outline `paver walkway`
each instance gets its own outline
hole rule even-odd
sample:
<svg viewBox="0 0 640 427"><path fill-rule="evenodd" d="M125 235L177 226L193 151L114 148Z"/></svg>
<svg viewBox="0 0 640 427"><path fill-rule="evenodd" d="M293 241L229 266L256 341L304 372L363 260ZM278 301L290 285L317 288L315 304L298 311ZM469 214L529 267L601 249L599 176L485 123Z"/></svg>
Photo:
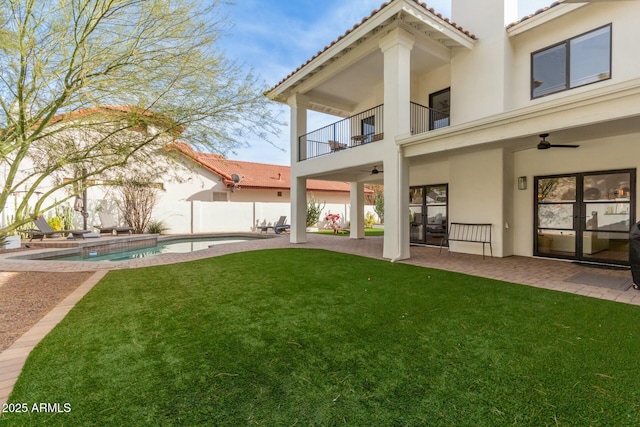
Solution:
<svg viewBox="0 0 640 427"><path fill-rule="evenodd" d="M307 243L296 245L290 243L288 236L219 245L202 251L180 254L166 254L128 261L108 262L76 262L21 260L12 259L6 255L0 257L0 271L97 271L94 275L55 308L10 347L0 354L0 405L6 401L31 350L110 269L122 269L174 263L254 250L295 247L323 249L374 258L382 259L383 237L370 237L358 240L343 237L309 234ZM622 270L601 270L569 262L516 256L505 258L483 258L478 255L439 252L439 248L427 247L411 247L411 259L400 262L419 266L435 268L576 294L636 305L640 305L640 292L632 289L624 291L566 282L566 279L581 271L593 271L603 274L630 277L630 272Z"/></svg>

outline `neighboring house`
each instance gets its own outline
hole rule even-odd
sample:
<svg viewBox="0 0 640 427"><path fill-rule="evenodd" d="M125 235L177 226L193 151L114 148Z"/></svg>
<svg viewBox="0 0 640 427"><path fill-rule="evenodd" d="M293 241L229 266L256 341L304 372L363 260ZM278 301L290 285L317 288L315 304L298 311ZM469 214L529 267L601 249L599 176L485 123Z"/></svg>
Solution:
<svg viewBox="0 0 640 427"><path fill-rule="evenodd" d="M60 183L74 179L74 171L61 168L34 186L40 170L44 169L55 155L62 156L63 151L50 149L56 144L73 145L76 150L86 147L90 153L102 149L105 153L85 162L95 171L109 152L105 146L117 153L119 145L145 141L158 135L158 141L122 168L91 177L87 181L86 220L80 210L73 213L74 228L91 228L100 223L97 213L102 210L121 217L116 201L122 198L117 184L122 177L143 178L151 180L150 185L158 189L158 200L152 218L165 221L171 233L242 231L256 230L259 225L270 225L284 215L290 218L290 167L229 160L220 155L196 152L187 143L172 141L184 129L177 126L177 131L162 136L155 127L174 122L167 118L135 107L107 105L90 108L54 117L51 126L51 136L43 144L34 144L18 172L16 182L28 183L24 191L14 189L5 207L0 213L0 226L14 222L16 210L24 200L26 213L31 213L36 203L42 200L44 208L67 198L66 206L77 204L75 190L81 200L81 190L70 186L59 188ZM344 218L349 211L350 195L348 182L310 181L308 189L319 202L326 203L326 212L339 213ZM4 185L8 170L6 162L1 170L0 183ZM56 210L50 209L43 213L47 218L56 215ZM142 116L145 120L131 121L131 116ZM111 134L117 127L121 127L116 137ZM172 155L177 162L170 162L166 155ZM34 188L33 196L25 190Z"/></svg>
<svg viewBox="0 0 640 427"><path fill-rule="evenodd" d="M392 260L410 257L410 243L440 243L439 234L432 231L455 222L492 224L493 253L497 256L539 256L608 263L628 263L628 230L637 218L637 169L640 164L640 36L640 1L577 2L559 1L517 22L517 0L452 0L452 21L414 0L394 0L384 4L268 91L266 96L291 107L292 242L304 242L305 193L310 180L318 178L351 182L351 238L365 237L361 217L364 182L384 182L385 199L385 230L383 256ZM340 121L319 130L307 129L307 112L311 110L336 115ZM451 242L452 251L481 253L481 244ZM360 172L375 167L385 174L372 174ZM553 147L557 144L580 147Z"/></svg>
<svg viewBox="0 0 640 427"><path fill-rule="evenodd" d="M183 142L173 142L167 149L177 151L194 162L186 166L194 173L182 183L167 184L164 188L168 191L165 197L179 199L212 202L220 201L227 202L290 202L290 166L240 161L227 159L223 155L194 151L190 145ZM308 193L313 195L320 201L330 203L349 204L350 185L345 182L310 180L307 186Z"/></svg>

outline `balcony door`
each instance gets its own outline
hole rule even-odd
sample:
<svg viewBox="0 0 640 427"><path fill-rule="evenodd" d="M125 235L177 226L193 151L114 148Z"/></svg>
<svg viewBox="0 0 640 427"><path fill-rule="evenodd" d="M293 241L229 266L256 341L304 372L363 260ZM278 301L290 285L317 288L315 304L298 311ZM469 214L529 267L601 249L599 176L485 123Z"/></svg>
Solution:
<svg viewBox="0 0 640 427"><path fill-rule="evenodd" d="M375 116L370 116L361 120L361 134L364 139L363 143L367 143L371 142L373 137L376 132L375 123Z"/></svg>
<svg viewBox="0 0 640 427"><path fill-rule="evenodd" d="M611 264L628 264L629 236L630 227L635 221L635 192L636 170L624 170L535 177L536 198L535 203L535 228L534 251L535 255Z"/></svg>
<svg viewBox="0 0 640 427"><path fill-rule="evenodd" d="M429 130L438 129L449 126L450 108L450 88L429 94L429 107L430 111Z"/></svg>
<svg viewBox="0 0 640 427"><path fill-rule="evenodd" d="M410 188L410 243L433 245L440 245L447 232L448 204L448 184L439 184L437 185L415 186Z"/></svg>

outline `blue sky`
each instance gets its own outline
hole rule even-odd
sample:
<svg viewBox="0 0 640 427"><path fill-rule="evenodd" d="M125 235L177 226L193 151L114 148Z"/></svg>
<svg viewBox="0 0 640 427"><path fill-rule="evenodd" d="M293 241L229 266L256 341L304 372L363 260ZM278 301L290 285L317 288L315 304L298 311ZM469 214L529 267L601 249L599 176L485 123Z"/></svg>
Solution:
<svg viewBox="0 0 640 427"><path fill-rule="evenodd" d="M236 0L234 4L223 4L223 13L227 15L232 25L224 34L218 45L228 58L235 60L254 71L269 88L273 86L309 59L382 4L384 0L287 0ZM228 158L239 160L288 165L290 161L289 152L289 127L284 126L280 135L272 138L272 144L258 140L247 141L251 147L238 149L233 153L227 153ZM522 17L550 4L554 0L519 0L518 16ZM450 8L451 0L429 0L425 3L446 17L451 17ZM313 114L309 117L308 128L312 130L337 120ZM274 104L274 109L281 110L283 119L288 123L289 107Z"/></svg>

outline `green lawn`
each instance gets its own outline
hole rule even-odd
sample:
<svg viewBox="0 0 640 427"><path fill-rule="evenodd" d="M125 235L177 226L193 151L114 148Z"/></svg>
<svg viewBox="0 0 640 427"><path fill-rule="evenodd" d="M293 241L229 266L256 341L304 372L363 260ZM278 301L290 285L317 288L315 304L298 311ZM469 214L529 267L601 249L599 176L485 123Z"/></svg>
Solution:
<svg viewBox="0 0 640 427"><path fill-rule="evenodd" d="M379 236L383 236L384 234L384 229L382 228L373 228L369 229L365 229L365 237ZM334 234L333 230L320 230L315 233L318 234L323 234L330 235L343 236L348 237L350 233L342 233Z"/></svg>
<svg viewBox="0 0 640 427"><path fill-rule="evenodd" d="M402 425L637 426L640 422L640 307L407 265L317 250L295 248L241 253L176 265L110 272L33 351L10 399L10 403L70 403L70 413L7 414L1 425L133 426L256 425L274 426L313 425L383 426Z"/></svg>

